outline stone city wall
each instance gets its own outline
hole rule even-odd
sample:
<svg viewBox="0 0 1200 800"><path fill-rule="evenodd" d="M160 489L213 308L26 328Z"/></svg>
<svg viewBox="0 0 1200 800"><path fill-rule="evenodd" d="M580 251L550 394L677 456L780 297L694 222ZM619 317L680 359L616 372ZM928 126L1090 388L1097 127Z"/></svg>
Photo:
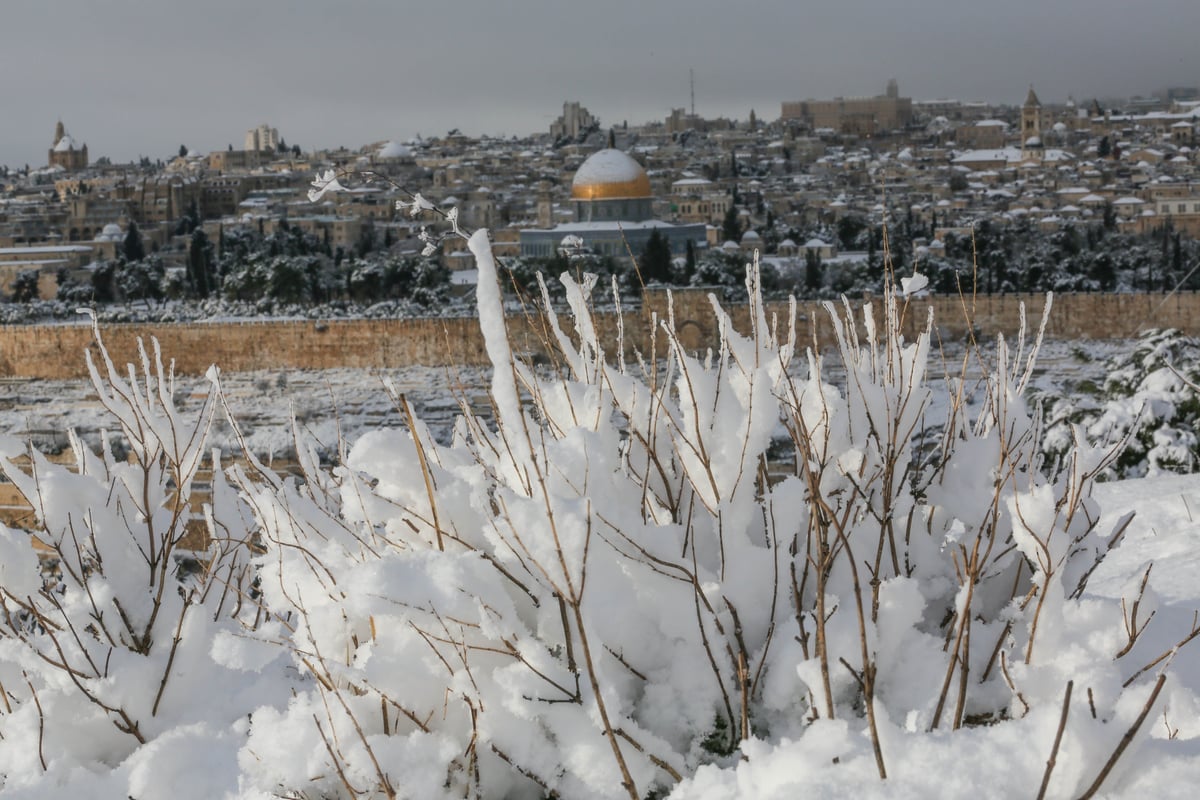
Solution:
<svg viewBox="0 0 1200 800"><path fill-rule="evenodd" d="M230 372L285 369L366 368L397 368L414 365L482 364L486 359L479 324L474 318L423 318L398 320L278 321L102 325L102 333L115 361L122 364L136 358L136 339L157 337L165 359L173 359L180 374L201 374L213 363ZM1169 296L1158 294L1068 294L1055 297L1047 333L1052 338L1098 339L1127 337L1146 327L1175 327L1200 336L1200 295L1188 293ZM56 325L0 326L0 377L57 379L85 377L87 373L83 352L90 347L96 353L89 324ZM911 337L924 323L929 308L933 307L937 332L945 340L962 340L968 333L968 315L981 342L993 339L998 332L1011 337L1018 329L1022 301L1032 327L1040 320L1045 298L1040 295L996 295L965 300L947 295L914 299L904 309L904 328ZM674 291L674 321L681 343L690 350L701 350L716 343L719 328L706 290ZM620 317L627 351L651 352L647 333L652 312L667 320L666 293L653 292L640 310L627 311ZM818 303L798 303L798 336L803 345L816 340L822 349L832 345L829 317ZM514 351L524 354L542 354L542 321L533 317L513 316L508 323ZM617 314L599 314L596 321L604 341L615 341L618 328ZM735 327L744 332L750 324L747 305L729 308ZM767 314L776 316L782 334L789 313L787 303L771 303ZM666 352L662 335L654 345L658 354ZM565 331L573 331L569 319L560 319ZM857 313L861 299L852 301ZM879 299L872 305L879 314Z"/></svg>

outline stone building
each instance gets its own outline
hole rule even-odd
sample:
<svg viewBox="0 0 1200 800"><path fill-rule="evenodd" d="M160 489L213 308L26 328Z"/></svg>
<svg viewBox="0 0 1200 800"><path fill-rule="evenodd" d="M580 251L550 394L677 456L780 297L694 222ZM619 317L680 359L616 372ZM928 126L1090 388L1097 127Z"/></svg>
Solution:
<svg viewBox="0 0 1200 800"><path fill-rule="evenodd" d="M885 94L873 97L853 98L838 97L831 100L809 100L783 103L781 117L784 122L795 120L814 130L821 129L830 129L839 133L863 136L871 136L906 128L913 120L912 98L899 97L898 83L893 79L888 82Z"/></svg>
<svg viewBox="0 0 1200 800"><path fill-rule="evenodd" d="M732 204L731 194L705 178L691 177L674 181L671 186L671 206L676 218L682 221L691 223L720 224Z"/></svg>
<svg viewBox="0 0 1200 800"><path fill-rule="evenodd" d="M1147 191L1149 204L1156 214L1154 222L1158 225L1169 224L1173 229L1191 237L1200 237L1200 184L1190 184L1174 183L1153 186Z"/></svg>
<svg viewBox="0 0 1200 800"><path fill-rule="evenodd" d="M234 150L231 148L223 151L213 151L208 156L208 166L210 170L223 174L233 172L247 171L259 168L263 163L261 152L257 149Z"/></svg>
<svg viewBox="0 0 1200 800"><path fill-rule="evenodd" d="M247 131L244 140L244 150L251 151L277 151L280 140L278 130L264 123Z"/></svg>
<svg viewBox="0 0 1200 800"><path fill-rule="evenodd" d="M577 101L570 102L564 102L562 115L553 122L550 127L550 136L556 139L576 139L582 133L598 129L600 121Z"/></svg>
<svg viewBox="0 0 1200 800"><path fill-rule="evenodd" d="M956 143L959 147L974 149L999 149L1005 146L1008 124L1002 120L991 119L983 120L957 128L954 133Z"/></svg>
<svg viewBox="0 0 1200 800"><path fill-rule="evenodd" d="M94 240L108 224L127 225L128 221L136 216L136 207L133 202L102 195L90 193L69 197L65 204L68 212L64 227L65 239L69 242L86 242Z"/></svg>
<svg viewBox="0 0 1200 800"><path fill-rule="evenodd" d="M673 254L684 255L689 241L699 248L706 245L706 226L702 224L678 225L653 219L653 195L649 179L643 167L626 154L611 147L594 153L579 167L572 180L571 199L576 221L545 229L525 229L520 234L520 254L527 257L553 257L567 241L573 252L589 252L623 261L629 261L629 253L640 254L655 229L666 238Z"/></svg>
<svg viewBox="0 0 1200 800"><path fill-rule="evenodd" d="M89 161L87 144L77 147L75 141L65 130L63 123L60 119L56 125L53 143L48 152L48 166L57 166L68 172L86 169Z"/></svg>

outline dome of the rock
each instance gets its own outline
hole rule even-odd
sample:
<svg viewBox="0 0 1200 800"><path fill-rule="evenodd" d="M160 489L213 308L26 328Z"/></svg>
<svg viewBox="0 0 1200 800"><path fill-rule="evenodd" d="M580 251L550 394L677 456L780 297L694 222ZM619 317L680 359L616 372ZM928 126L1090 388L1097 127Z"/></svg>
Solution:
<svg viewBox="0 0 1200 800"><path fill-rule="evenodd" d="M571 196L573 200L602 200L651 198L651 186L645 171L637 161L619 150L608 148L595 153L583 162L573 178Z"/></svg>

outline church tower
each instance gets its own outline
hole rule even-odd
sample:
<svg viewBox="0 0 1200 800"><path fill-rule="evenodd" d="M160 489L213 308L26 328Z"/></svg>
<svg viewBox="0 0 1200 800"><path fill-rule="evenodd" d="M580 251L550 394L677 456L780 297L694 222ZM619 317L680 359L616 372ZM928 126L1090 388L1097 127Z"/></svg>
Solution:
<svg viewBox="0 0 1200 800"><path fill-rule="evenodd" d="M1022 158L1041 160L1044 149L1042 127L1042 106L1031 84L1021 114L1021 142Z"/></svg>
<svg viewBox="0 0 1200 800"><path fill-rule="evenodd" d="M88 151L86 143L81 148L77 147L71 136L67 133L61 119L55 125L55 134L53 143L48 152L48 166L57 166L68 172L86 169L88 165Z"/></svg>

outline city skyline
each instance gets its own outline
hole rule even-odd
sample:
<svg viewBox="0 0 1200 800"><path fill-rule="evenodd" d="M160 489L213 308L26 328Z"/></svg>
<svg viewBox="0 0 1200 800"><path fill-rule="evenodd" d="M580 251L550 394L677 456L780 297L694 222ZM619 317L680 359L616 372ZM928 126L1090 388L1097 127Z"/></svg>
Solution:
<svg viewBox="0 0 1200 800"><path fill-rule="evenodd" d="M1200 54L1189 41L1200 13L1188 0L1155 0L1136 9L1107 0L1072 0L1051 5L1015 0L998 10L934 0L909 2L902 17L877 0L843 3L834 8L807 8L777 0L763 0L734 8L709 0L636 4L627 0L575 6L532 0L510 7L473 0L408 8L378 0L355 0L337 5L267 0L250 5L218 0L199 6L135 0L103 5L81 0L6 3L7 32L0 87L6 108L0 134L0 165L43 167L57 119L96 157L127 161L142 156L166 159L183 144L202 153L239 144L247 128L268 122L290 143L309 149L442 134L455 127L469 134L523 135L547 130L565 100L579 100L607 126L644 123L690 104L689 70L694 70L696 112L707 117L778 119L784 100L881 94L888 78L897 78L904 97L1019 104L1032 83L1045 103L1151 93L1167 86L1200 84Z"/></svg>

